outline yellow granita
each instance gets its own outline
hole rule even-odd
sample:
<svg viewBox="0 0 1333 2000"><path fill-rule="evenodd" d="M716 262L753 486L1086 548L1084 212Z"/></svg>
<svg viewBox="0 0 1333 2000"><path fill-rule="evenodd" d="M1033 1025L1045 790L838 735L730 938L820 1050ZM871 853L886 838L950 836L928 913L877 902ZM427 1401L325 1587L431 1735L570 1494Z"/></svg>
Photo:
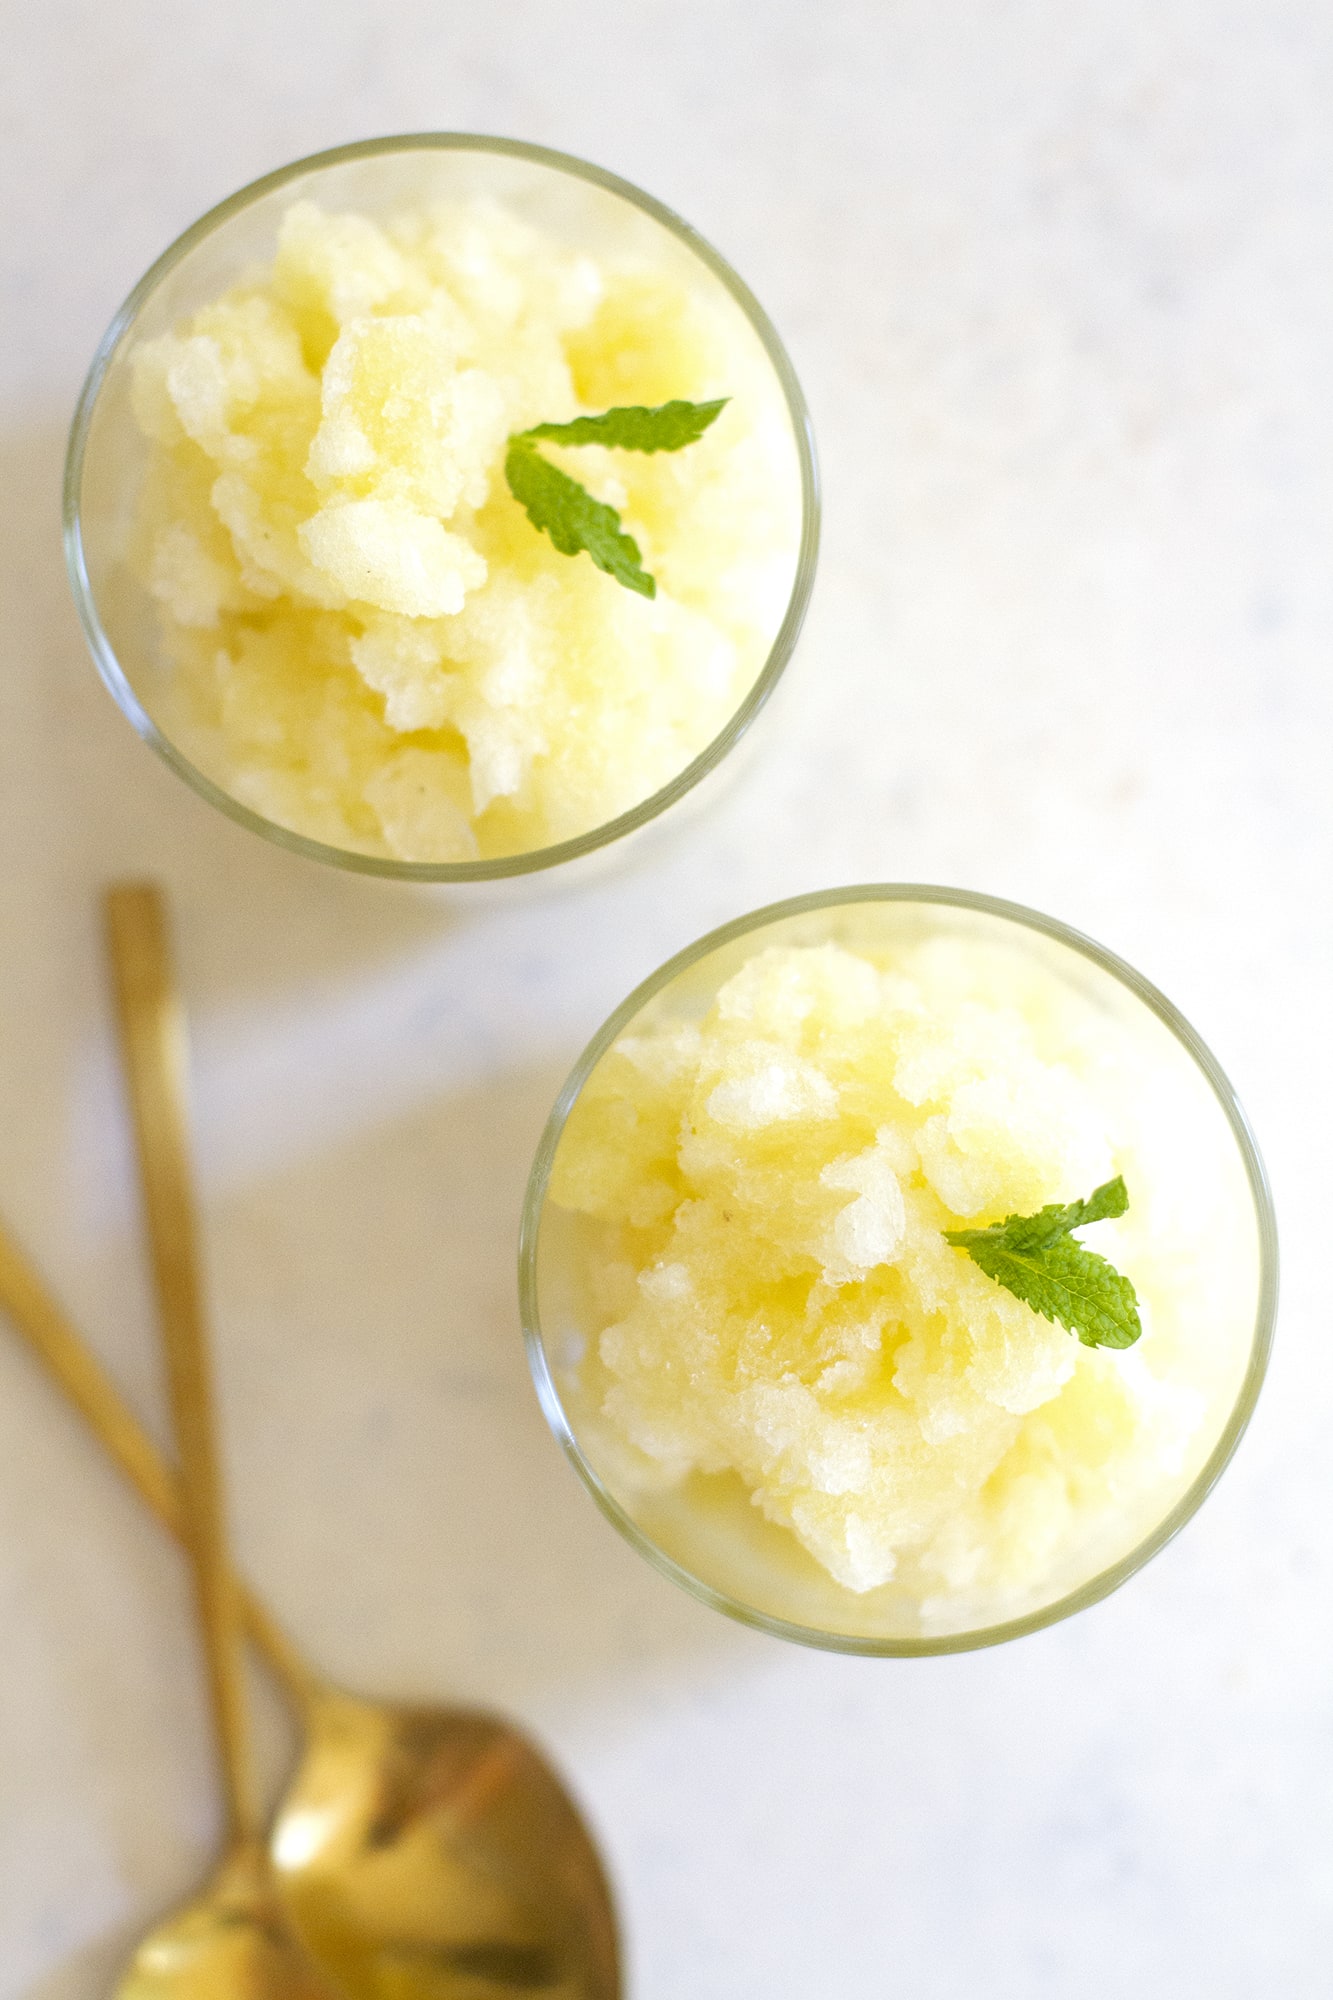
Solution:
<svg viewBox="0 0 1333 2000"><path fill-rule="evenodd" d="M278 823L335 845L412 861L459 862L539 848L590 831L660 789L716 736L762 668L787 606L799 532L800 494L792 434L772 368L744 317L649 264L609 265L564 249L501 207L478 200L374 219L325 213L306 200L286 211L274 261L134 355L135 414L150 446L138 524L139 566L158 608L164 685L159 719L184 752L222 788ZM620 512L659 588L655 600L634 596L584 556L564 557L529 521L504 480L505 445L513 433L620 404L729 399L717 423L686 451L651 455L551 448L549 457Z"/></svg>
<svg viewBox="0 0 1333 2000"><path fill-rule="evenodd" d="M1013 954L943 936L873 956L830 943L760 949L721 986L703 1018L663 1016L623 1034L590 1075L561 1135L549 1195L570 1226L580 1334L572 1349L580 1396L623 1488L708 1495L707 1475L729 1475L849 1593L897 1589L946 1628L965 1599L998 1616L1080 1581L1149 1527L1197 1464L1235 1382L1234 1297L1245 1297L1219 1236L1209 1150L1170 1070L1074 989ZM1119 1173L1130 1190L1127 1215L1098 1224L1089 1244L1134 1282L1145 1332L1128 1352L1087 1347L994 1282L943 1234L1080 1198Z"/></svg>

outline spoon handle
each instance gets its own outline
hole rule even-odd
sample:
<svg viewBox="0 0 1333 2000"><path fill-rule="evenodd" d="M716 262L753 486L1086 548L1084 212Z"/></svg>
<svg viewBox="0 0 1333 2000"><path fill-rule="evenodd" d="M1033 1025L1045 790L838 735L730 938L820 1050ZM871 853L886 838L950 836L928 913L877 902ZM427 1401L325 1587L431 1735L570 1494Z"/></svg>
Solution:
<svg viewBox="0 0 1333 2000"><path fill-rule="evenodd" d="M126 1403L97 1358L46 1287L34 1264L0 1223L0 1306L72 1405L77 1409L115 1463L161 1523L182 1543L186 1530L179 1480ZM269 1610L241 1578L234 1582L247 1631L277 1676L296 1708L303 1709L315 1695L316 1678Z"/></svg>
<svg viewBox="0 0 1333 2000"><path fill-rule="evenodd" d="M198 1236L188 1143L185 1024L171 969L164 903L151 883L113 886L106 898L108 939L116 992L122 1055L133 1111L141 1181L180 1465L180 1486L225 1793L230 1845L237 1846L259 1839L261 1822L249 1729L237 1607L226 1546L221 1472L217 1452L207 1333L199 1280Z"/></svg>

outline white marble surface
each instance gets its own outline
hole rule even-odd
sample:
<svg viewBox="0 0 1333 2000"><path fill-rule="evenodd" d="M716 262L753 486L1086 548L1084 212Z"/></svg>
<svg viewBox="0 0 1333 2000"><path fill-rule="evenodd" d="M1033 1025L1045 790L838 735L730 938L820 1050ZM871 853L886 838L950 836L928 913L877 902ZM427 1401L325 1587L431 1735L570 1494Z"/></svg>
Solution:
<svg viewBox="0 0 1333 2000"><path fill-rule="evenodd" d="M238 1538L248 1566L328 1669L365 1688L459 1694L511 1707L545 1737L586 1799L621 1888L636 2000L878 2000L1322 1997L1333 1947L1333 1771L1328 1133L1333 266L1333 19L1324 0L588 0L463 9L444 0L228 0L7 0L0 80L0 581L0 1207L153 1423L162 1410L98 954L95 894L111 874L152 868L171 886L196 1031L198 1122ZM1111 1602L1019 1645L943 1661L879 1665L791 1650L723 1622L661 1581L606 1529L543 1429L520 1353L511 1264L528 1154L563 1069L614 1002L666 954L737 910L804 888L871 877L960 882L1049 908L1140 964L1193 1018L1238 1082L1273 1170L1287 1258L1277 1353L1257 1419L1222 1487L1179 1541ZM760 758L714 810L604 880L486 901L411 894L298 863L214 816L138 745L93 676L63 584L56 513L63 434L87 357L123 292L178 228L239 183L291 156L354 136L430 126L512 132L605 162L680 208L732 258L773 312L808 388L823 454L827 534L811 620ZM198 1877L217 1827L181 1570L7 1336L0 1336L0 1994L54 2000L102 1995L129 1939Z"/></svg>

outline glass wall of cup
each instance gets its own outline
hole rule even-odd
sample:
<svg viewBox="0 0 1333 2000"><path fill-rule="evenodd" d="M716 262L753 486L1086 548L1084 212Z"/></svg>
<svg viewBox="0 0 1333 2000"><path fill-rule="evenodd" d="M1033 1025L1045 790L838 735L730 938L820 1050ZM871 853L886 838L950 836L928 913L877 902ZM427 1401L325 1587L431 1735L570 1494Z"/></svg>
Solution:
<svg viewBox="0 0 1333 2000"><path fill-rule="evenodd" d="M659 1569L715 1608L781 1638L876 1656L953 1652L1020 1636L1096 1602L1129 1578L1191 1518L1229 1461L1255 1404L1272 1339L1277 1279L1276 1225L1264 1171L1244 1113L1214 1057L1169 1001L1121 959L1053 918L978 894L912 885L870 885L803 897L740 918L675 957L628 997L583 1053L552 1112L531 1172L520 1249L521 1312L536 1388L553 1431L608 1520ZM1000 1222L1028 1185L1021 1212L1085 1199L1113 1171L1128 1187L1129 1211L1086 1238L1134 1281L1144 1336L1123 1352L1091 1346L992 1282L942 1230Z"/></svg>
<svg viewBox="0 0 1333 2000"><path fill-rule="evenodd" d="M818 478L808 411L786 351L760 305L724 259L662 203L592 164L518 141L446 133L369 140L291 164L242 190L188 228L135 287L99 346L73 421L65 478L66 553L75 600L101 677L136 730L203 798L269 840L339 867L405 879L458 882L529 873L588 853L656 819L728 756L768 700L794 649L813 583L819 532ZM513 389L523 370L603 406L726 398L711 435L674 457L542 443L540 456L619 499L628 532L638 503L662 586L653 601L594 569L589 555L559 556L504 492L504 401L554 419L572 415ZM462 439L490 426L490 471L467 473L393 457L396 399L427 401L437 431ZM565 703L601 762L565 773L551 745ZM394 340L409 373L376 400L371 376ZM459 575L420 589L414 571L447 548ZM558 685L562 663L589 654L585 675L567 698ZM693 480L689 509L670 516L672 483ZM311 696L301 649L319 655L320 699ZM421 357L435 353L449 383L440 394ZM411 547L383 552L404 521ZM349 598L349 560L369 600ZM187 508L212 509L200 530Z"/></svg>

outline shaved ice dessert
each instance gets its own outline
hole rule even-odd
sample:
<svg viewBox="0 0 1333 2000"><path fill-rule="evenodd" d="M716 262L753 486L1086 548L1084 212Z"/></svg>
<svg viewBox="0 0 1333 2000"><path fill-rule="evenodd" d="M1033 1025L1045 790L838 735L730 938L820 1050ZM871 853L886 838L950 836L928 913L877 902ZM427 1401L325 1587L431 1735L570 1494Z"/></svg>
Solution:
<svg viewBox="0 0 1333 2000"><path fill-rule="evenodd" d="M189 760L227 794L276 824L338 848L410 862L464 863L540 849L586 834L658 792L717 737L762 672L791 599L801 525L801 480L790 415L770 359L735 302L686 281L677 263L573 249L492 199L478 196L366 215L293 200L276 226L276 254L133 352L133 413L148 447L134 533L133 563L156 607L156 722ZM721 417L686 451L654 453L544 446L546 456L620 514L658 588L651 601L539 532L505 482L507 442L532 427L614 407L726 397Z"/></svg>
<svg viewBox="0 0 1333 2000"><path fill-rule="evenodd" d="M1254 1340L1259 1258L1253 1199L1238 1146L1208 1079L1154 1012L1073 951L994 916L895 902L800 919L701 959L625 1025L587 1075L559 1136L542 1213L537 1278L547 1395L596 1481L644 1539L712 1590L792 1624L869 1639L973 1631L1033 1612L1110 1568L1153 1531L1199 1475L1233 1411ZM1088 1345L991 1278L945 1236L1078 1199L1119 1174L1130 1196L1126 1214L1094 1225L1085 1243L1134 1284L1143 1336L1124 1350Z"/></svg>

